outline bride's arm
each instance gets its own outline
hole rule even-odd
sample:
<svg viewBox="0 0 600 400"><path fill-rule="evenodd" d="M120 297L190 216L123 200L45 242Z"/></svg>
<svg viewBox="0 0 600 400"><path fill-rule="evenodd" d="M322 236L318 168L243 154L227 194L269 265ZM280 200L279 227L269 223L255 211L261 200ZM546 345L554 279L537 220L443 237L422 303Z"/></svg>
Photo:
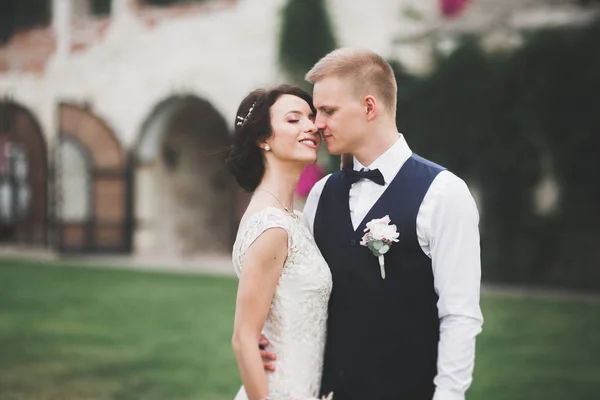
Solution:
<svg viewBox="0 0 600 400"><path fill-rule="evenodd" d="M268 387L262 360L257 343L268 314L273 296L287 255L288 247L288 234L283 228L271 228L262 233L247 250L245 254L238 289L232 343L241 377L245 390L249 400L258 400L268 397Z"/></svg>

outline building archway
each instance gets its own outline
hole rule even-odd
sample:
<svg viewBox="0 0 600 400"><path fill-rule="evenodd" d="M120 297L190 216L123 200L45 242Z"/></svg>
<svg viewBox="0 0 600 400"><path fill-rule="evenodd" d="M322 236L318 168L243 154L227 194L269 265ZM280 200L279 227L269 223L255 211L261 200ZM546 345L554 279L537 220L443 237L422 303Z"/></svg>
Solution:
<svg viewBox="0 0 600 400"><path fill-rule="evenodd" d="M5 243L33 245L45 245L47 241L47 227L48 223L47 202L47 178L48 174L47 151L47 146L39 123L29 110L13 101L0 101L0 242Z"/></svg>
<svg viewBox="0 0 600 400"><path fill-rule="evenodd" d="M76 252L95 253L100 252L123 253L130 252L131 246L130 177L126 155L110 127L102 120L83 107L67 104L61 104L59 110L59 143L56 156L55 191L55 208L58 249L64 252Z"/></svg>
<svg viewBox="0 0 600 400"><path fill-rule="evenodd" d="M225 167L225 157L230 141L229 133L225 120L208 101L194 96L176 96L164 100L155 107L143 125L135 151L135 225L134 244L136 253L147 255L157 254L163 256L193 256L211 254L222 254L231 250L235 222L233 180Z"/></svg>

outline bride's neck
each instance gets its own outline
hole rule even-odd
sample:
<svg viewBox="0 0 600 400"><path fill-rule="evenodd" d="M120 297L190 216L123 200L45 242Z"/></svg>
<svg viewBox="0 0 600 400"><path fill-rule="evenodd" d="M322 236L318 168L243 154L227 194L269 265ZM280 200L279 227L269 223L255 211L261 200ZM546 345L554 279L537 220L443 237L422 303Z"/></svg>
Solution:
<svg viewBox="0 0 600 400"><path fill-rule="evenodd" d="M299 165L295 165L293 166L285 166L270 168L266 168L264 176L256 190L257 191L265 191L276 197L279 202L285 207L293 210L293 203L295 191L302 172L303 166Z"/></svg>

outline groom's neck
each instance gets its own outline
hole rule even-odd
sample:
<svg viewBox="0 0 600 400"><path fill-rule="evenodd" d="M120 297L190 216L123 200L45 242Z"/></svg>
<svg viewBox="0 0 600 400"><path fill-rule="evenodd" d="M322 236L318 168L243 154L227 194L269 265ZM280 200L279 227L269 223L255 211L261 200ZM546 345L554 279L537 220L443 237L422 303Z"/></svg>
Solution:
<svg viewBox="0 0 600 400"><path fill-rule="evenodd" d="M368 167L378 158L394 145L399 138L399 134L395 123L393 124L382 124L375 129L365 134L363 143L358 146L353 153L353 154L362 165Z"/></svg>

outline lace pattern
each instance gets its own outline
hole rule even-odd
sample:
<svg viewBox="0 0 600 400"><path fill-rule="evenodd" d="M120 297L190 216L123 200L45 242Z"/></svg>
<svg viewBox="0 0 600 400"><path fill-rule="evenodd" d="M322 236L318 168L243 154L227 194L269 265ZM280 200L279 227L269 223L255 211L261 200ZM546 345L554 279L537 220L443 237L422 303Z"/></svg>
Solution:
<svg viewBox="0 0 600 400"><path fill-rule="evenodd" d="M327 306L332 287L332 281L329 268L316 245L312 236L306 227L297 219L277 208L269 207L247 217L240 226L234 247L232 256L235 272L239 276L242 270L245 253L252 243L267 229L279 226L288 232L288 255L272 300L270 310L263 331L271 344L268 350L277 353L276 372L267 372L271 399L305 398L315 398L319 395L326 332ZM244 399L243 387L236 399Z"/></svg>

